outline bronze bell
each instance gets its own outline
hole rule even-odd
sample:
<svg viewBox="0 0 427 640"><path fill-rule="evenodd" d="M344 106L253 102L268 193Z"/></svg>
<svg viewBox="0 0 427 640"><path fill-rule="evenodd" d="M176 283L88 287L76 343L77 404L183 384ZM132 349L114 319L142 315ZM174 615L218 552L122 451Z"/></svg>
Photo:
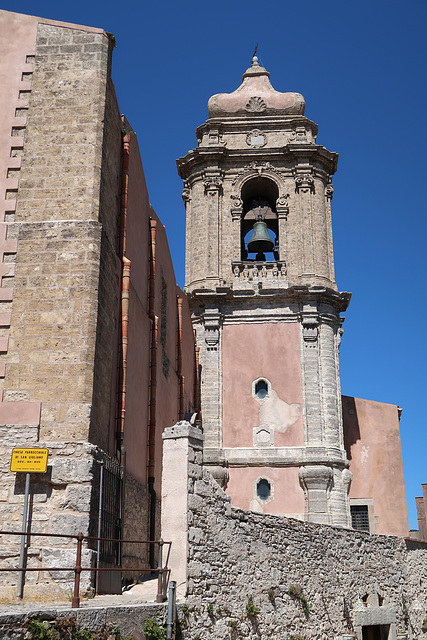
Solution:
<svg viewBox="0 0 427 640"><path fill-rule="evenodd" d="M248 243L248 253L257 253L272 252L274 247L274 241L270 238L267 225L264 220L258 220L254 224L253 228L253 232L250 240Z"/></svg>

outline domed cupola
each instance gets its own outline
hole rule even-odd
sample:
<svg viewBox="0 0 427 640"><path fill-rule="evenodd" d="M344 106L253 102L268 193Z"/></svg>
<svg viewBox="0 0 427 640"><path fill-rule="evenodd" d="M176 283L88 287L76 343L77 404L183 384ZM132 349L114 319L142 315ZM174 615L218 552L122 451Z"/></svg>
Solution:
<svg viewBox="0 0 427 640"><path fill-rule="evenodd" d="M208 113L210 118L218 117L237 116L252 117L262 115L272 116L277 115L304 115L305 101L301 94L292 92L280 93L273 88L270 81L270 73L259 64L257 56L253 56L251 67L243 74L242 83L233 93L222 93L213 95L208 101Z"/></svg>

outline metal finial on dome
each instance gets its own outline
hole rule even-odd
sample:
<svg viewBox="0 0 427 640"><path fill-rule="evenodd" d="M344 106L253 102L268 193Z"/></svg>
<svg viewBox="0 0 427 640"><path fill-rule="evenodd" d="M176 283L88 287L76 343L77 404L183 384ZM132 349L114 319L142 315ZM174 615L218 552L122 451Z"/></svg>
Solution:
<svg viewBox="0 0 427 640"><path fill-rule="evenodd" d="M257 56L258 42L255 47L251 63L252 67L255 66L259 66L258 58Z"/></svg>
<svg viewBox="0 0 427 640"><path fill-rule="evenodd" d="M260 64L257 56L258 42L252 57L251 66L244 72L241 86L230 94L221 93L211 97L208 104L209 117L230 117L234 116L254 117L254 112L258 118L261 112L267 115L285 115L292 114L303 115L305 104L302 94L292 92L282 93L277 91L272 87L269 79L270 73Z"/></svg>

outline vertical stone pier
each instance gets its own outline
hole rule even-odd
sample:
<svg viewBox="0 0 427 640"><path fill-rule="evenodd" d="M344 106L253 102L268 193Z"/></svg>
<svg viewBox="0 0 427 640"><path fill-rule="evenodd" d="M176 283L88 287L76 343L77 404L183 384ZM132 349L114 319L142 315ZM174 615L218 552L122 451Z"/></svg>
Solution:
<svg viewBox="0 0 427 640"><path fill-rule="evenodd" d="M198 496L189 496L190 484L201 477L203 453L202 449L204 436L198 428L194 427L187 421L180 421L175 425L166 429L163 433L162 513L161 520L162 539L172 542L169 560L169 565L172 569L170 578L177 582L177 599L184 599L187 594L187 582L188 536L189 520L189 500Z"/></svg>

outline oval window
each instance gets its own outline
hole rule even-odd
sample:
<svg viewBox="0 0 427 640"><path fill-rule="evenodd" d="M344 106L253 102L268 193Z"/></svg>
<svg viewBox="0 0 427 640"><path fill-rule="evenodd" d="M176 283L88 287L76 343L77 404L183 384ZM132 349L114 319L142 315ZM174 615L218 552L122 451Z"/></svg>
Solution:
<svg viewBox="0 0 427 640"><path fill-rule="evenodd" d="M269 482L265 479L260 479L258 483L257 484L257 495L260 500L265 501L270 497L271 493L271 487Z"/></svg>

